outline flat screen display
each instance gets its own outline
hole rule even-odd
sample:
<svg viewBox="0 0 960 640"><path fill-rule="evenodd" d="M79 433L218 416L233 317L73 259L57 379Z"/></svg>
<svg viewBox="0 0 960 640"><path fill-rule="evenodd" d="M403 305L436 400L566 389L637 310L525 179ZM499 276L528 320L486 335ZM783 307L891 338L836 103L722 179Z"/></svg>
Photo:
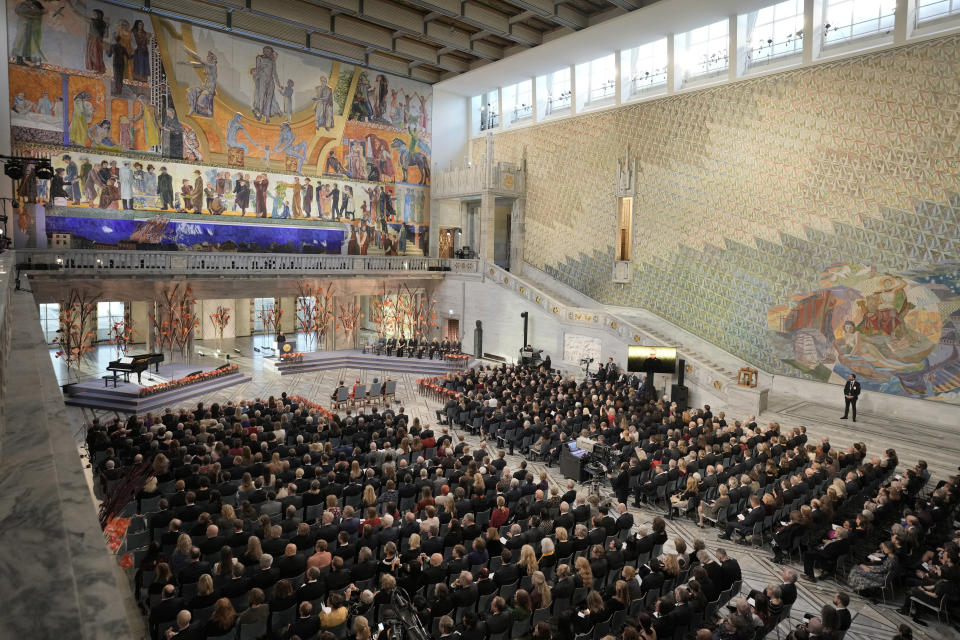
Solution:
<svg viewBox="0 0 960 640"><path fill-rule="evenodd" d="M633 372L674 374L676 369L677 347L630 345L628 349L628 371Z"/></svg>

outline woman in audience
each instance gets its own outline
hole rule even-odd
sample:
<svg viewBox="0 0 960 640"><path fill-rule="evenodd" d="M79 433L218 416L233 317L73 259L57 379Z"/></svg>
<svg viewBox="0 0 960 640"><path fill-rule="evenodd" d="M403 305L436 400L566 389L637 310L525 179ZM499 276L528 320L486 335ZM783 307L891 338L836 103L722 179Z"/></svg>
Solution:
<svg viewBox="0 0 960 640"><path fill-rule="evenodd" d="M254 588L249 591L248 599L249 607L238 616L238 625L253 624L261 622L266 622L269 616L269 608L266 604L264 592L258 588Z"/></svg>
<svg viewBox="0 0 960 640"><path fill-rule="evenodd" d="M517 563L521 570L521 575L532 576L535 572L539 571L539 566L534 549L531 545L526 544L521 547L520 557Z"/></svg>
<svg viewBox="0 0 960 640"><path fill-rule="evenodd" d="M503 546L500 540L499 530L493 527L488 527L485 533L485 543L488 554L491 558L499 556L502 552Z"/></svg>
<svg viewBox="0 0 960 640"><path fill-rule="evenodd" d="M368 484L365 487L362 494L361 503L363 507L376 507L377 501L377 496L373 486Z"/></svg>
<svg viewBox="0 0 960 640"><path fill-rule="evenodd" d="M219 561L213 566L213 573L214 581L218 583L232 579L234 565L239 563L234 557L231 546L224 545L220 550L219 555Z"/></svg>
<svg viewBox="0 0 960 640"><path fill-rule="evenodd" d="M710 579L708 571L701 564L693 569L693 575L699 586L707 602L713 602L719 597L720 593L714 582Z"/></svg>
<svg viewBox="0 0 960 640"><path fill-rule="evenodd" d="M408 565L419 558L421 551L421 535L414 533L408 537L408 548L401 553L401 561L404 565Z"/></svg>
<svg viewBox="0 0 960 640"><path fill-rule="evenodd" d="M558 559L568 559L574 552L574 546L573 542L568 540L568 533L566 528L562 527L557 527L554 531L556 540L555 547L555 553Z"/></svg>
<svg viewBox="0 0 960 640"><path fill-rule="evenodd" d="M435 502L431 488L428 486L424 486L421 492L421 498L416 507L416 512L422 512L429 506L433 506Z"/></svg>
<svg viewBox="0 0 960 640"><path fill-rule="evenodd" d="M401 564L400 558L398 554L396 544L391 541L386 543L383 548L383 557L379 564L379 574L389 574L398 577Z"/></svg>
<svg viewBox="0 0 960 640"><path fill-rule="evenodd" d="M629 606L631 599L628 583L624 580L617 580L614 584L614 595L605 602L611 614L617 611L626 610Z"/></svg>
<svg viewBox="0 0 960 640"><path fill-rule="evenodd" d="M860 593L869 592L882 588L889 577L893 575L897 565L896 549L891 541L886 541L881 544L881 557L872 564L860 564L852 568L847 578L848 585L854 590Z"/></svg>
<svg viewBox="0 0 960 640"><path fill-rule="evenodd" d="M531 605L534 610L546 608L552 604L551 588L547 585L545 576L542 571L537 571L532 574L532 588L530 593Z"/></svg>
<svg viewBox="0 0 960 640"><path fill-rule="evenodd" d="M371 640L372 636L372 632L370 628L369 623L365 617L361 616L356 616L353 621L351 628L352 636L352 640Z"/></svg>
<svg viewBox="0 0 960 640"><path fill-rule="evenodd" d="M260 557L261 557L263 553L260 539L256 536L252 536L248 539L245 552L239 559L241 564L246 567L255 567L259 566Z"/></svg>
<svg viewBox="0 0 960 640"><path fill-rule="evenodd" d="M190 561L191 550L193 545L190 535L182 532L177 539L175 549L171 555L169 563L172 571L175 575L179 574L180 570L184 568Z"/></svg>
<svg viewBox="0 0 960 640"><path fill-rule="evenodd" d="M499 586L490 576L490 572L488 568L482 568L478 573L475 582L479 596L484 596L499 591Z"/></svg>
<svg viewBox="0 0 960 640"><path fill-rule="evenodd" d="M213 637L225 635L233 629L236 621L236 613L229 599L225 598L220 598L215 603L213 612L209 620L203 627L203 632L206 637Z"/></svg>
<svg viewBox="0 0 960 640"><path fill-rule="evenodd" d="M718 490L718 496L716 500L711 503L705 503L701 502L698 506L698 527L704 528L704 516L708 517L715 520L721 510L725 511L730 506L729 490L727 485L719 485Z"/></svg>
<svg viewBox="0 0 960 640"><path fill-rule="evenodd" d="M169 584L175 585L176 583L172 574L169 564L165 562L160 562L156 564L156 575L154 581L148 586L148 595L160 594L165 586Z"/></svg>
<svg viewBox="0 0 960 640"><path fill-rule="evenodd" d="M565 564L560 564L556 570L556 579L553 587L551 591L554 600L571 597L577 587L576 578L573 576L569 565Z"/></svg>
<svg viewBox="0 0 960 640"><path fill-rule="evenodd" d="M454 547L459 544L463 543L463 537L461 523L459 519L454 518L450 520L448 532L444 538L444 547Z"/></svg>
<svg viewBox="0 0 960 640"><path fill-rule="evenodd" d="M555 565L557 561L557 556L556 554L553 540L549 538L542 538L540 541L541 556L538 560L538 565L541 570L546 570Z"/></svg>
<svg viewBox="0 0 960 640"><path fill-rule="evenodd" d="M533 610L529 593L523 589L518 589L514 594L512 601L512 606L510 610L510 614L514 621L520 621L526 619L532 614Z"/></svg>
<svg viewBox="0 0 960 640"><path fill-rule="evenodd" d="M210 574L202 574L197 583L196 594L188 603L187 608L194 611L214 605L218 598L214 588L214 583Z"/></svg>
<svg viewBox="0 0 960 640"><path fill-rule="evenodd" d="M486 544L483 538L478 537L473 540L472 549L468 556L468 561L471 566L484 565L489 561L489 555L486 549Z"/></svg>
<svg viewBox="0 0 960 640"><path fill-rule="evenodd" d="M653 626L652 616L647 612L641 612L636 616L637 625L636 630L642 640L658 640L657 633Z"/></svg>
<svg viewBox="0 0 960 640"><path fill-rule="evenodd" d="M609 620L612 614L611 610L607 608L600 593L594 590L592 590L587 593L586 604L589 615L589 624L591 629L599 623Z"/></svg>
<svg viewBox="0 0 960 640"><path fill-rule="evenodd" d="M683 571L690 567L690 558L687 552L687 545L684 539L677 537L673 540L679 566Z"/></svg>
<svg viewBox="0 0 960 640"><path fill-rule="evenodd" d="M332 514L335 522L339 520L341 516L341 511L338 505L339 504L337 496L331 494L326 497L325 505L326 504L324 511L328 512Z"/></svg>
<svg viewBox="0 0 960 640"><path fill-rule="evenodd" d="M489 525L492 527L498 528L505 525L509 519L510 514L510 510L506 505L506 501L504 495L499 495L496 500L497 502L496 507L491 513Z"/></svg>
<svg viewBox="0 0 960 640"><path fill-rule="evenodd" d="M670 497L670 501L673 508L677 510L682 514L696 508L700 503L698 481L696 475L691 474L686 477L685 488L682 492L675 494Z"/></svg>
<svg viewBox="0 0 960 640"><path fill-rule="evenodd" d="M272 597L269 604L270 611L274 613L280 611L284 611L297 604L297 597L289 580L285 579L281 579L274 585Z"/></svg>
<svg viewBox="0 0 960 640"><path fill-rule="evenodd" d="M585 587L592 590L594 583L594 577L591 568L590 562L584 557L578 557L575 562L576 573L575 580L576 589Z"/></svg>
<svg viewBox="0 0 960 640"><path fill-rule="evenodd" d="M338 593L330 593L327 598L327 609L321 610L318 617L322 628L331 628L336 627L346 622L349 615L349 610L345 605L344 597Z"/></svg>
<svg viewBox="0 0 960 640"><path fill-rule="evenodd" d="M578 552L588 548L590 543L587 534L587 529L585 525L581 524L577 524L574 530L573 548L575 552Z"/></svg>

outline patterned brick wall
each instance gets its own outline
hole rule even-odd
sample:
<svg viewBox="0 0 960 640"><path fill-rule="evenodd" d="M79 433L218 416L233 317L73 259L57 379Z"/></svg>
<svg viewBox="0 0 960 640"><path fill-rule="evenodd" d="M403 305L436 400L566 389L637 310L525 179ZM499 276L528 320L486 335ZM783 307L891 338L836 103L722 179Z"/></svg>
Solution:
<svg viewBox="0 0 960 640"><path fill-rule="evenodd" d="M514 160L527 153L526 260L603 303L643 306L768 371L836 382L855 371L868 389L960 403L960 295L960 229L960 137L960 38L955 36L499 134L496 138L497 159ZM640 195L635 210L631 285L611 284L616 227L615 186L617 161L629 145L640 158ZM483 148L479 141L472 150L477 160Z"/></svg>

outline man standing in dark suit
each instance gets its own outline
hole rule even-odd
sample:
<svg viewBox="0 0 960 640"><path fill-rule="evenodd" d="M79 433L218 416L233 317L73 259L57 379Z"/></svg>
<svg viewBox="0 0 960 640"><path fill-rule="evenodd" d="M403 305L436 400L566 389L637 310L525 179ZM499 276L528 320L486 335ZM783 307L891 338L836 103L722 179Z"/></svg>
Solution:
<svg viewBox="0 0 960 640"><path fill-rule="evenodd" d="M174 201L172 177L167 171L166 166L161 166L159 175L157 176L158 194L161 200L161 206L162 210L166 210L171 207L174 207Z"/></svg>
<svg viewBox="0 0 960 640"><path fill-rule="evenodd" d="M852 420L856 423L856 405L861 389L861 385L856 379L856 375L851 373L847 382L844 387L845 407L845 411L841 419L847 419L849 413L852 407Z"/></svg>
<svg viewBox="0 0 960 640"><path fill-rule="evenodd" d="M728 556L725 549L718 548L715 555L720 564L721 572L721 579L718 585L722 591L730 588L733 584L742 579L742 575L740 567L737 561Z"/></svg>

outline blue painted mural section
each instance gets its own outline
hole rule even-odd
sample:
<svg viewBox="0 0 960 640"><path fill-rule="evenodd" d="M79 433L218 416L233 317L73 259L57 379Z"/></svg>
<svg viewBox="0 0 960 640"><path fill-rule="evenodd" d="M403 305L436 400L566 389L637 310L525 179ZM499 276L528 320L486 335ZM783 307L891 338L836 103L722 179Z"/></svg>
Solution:
<svg viewBox="0 0 960 640"><path fill-rule="evenodd" d="M304 226L251 225L173 220L161 217L146 219L110 219L63 216L48 216L46 220L46 233L70 234L71 247L76 249L95 248L138 248L132 245L157 245L176 250L198 250L340 254L344 239L344 231L337 229L308 227Z"/></svg>

